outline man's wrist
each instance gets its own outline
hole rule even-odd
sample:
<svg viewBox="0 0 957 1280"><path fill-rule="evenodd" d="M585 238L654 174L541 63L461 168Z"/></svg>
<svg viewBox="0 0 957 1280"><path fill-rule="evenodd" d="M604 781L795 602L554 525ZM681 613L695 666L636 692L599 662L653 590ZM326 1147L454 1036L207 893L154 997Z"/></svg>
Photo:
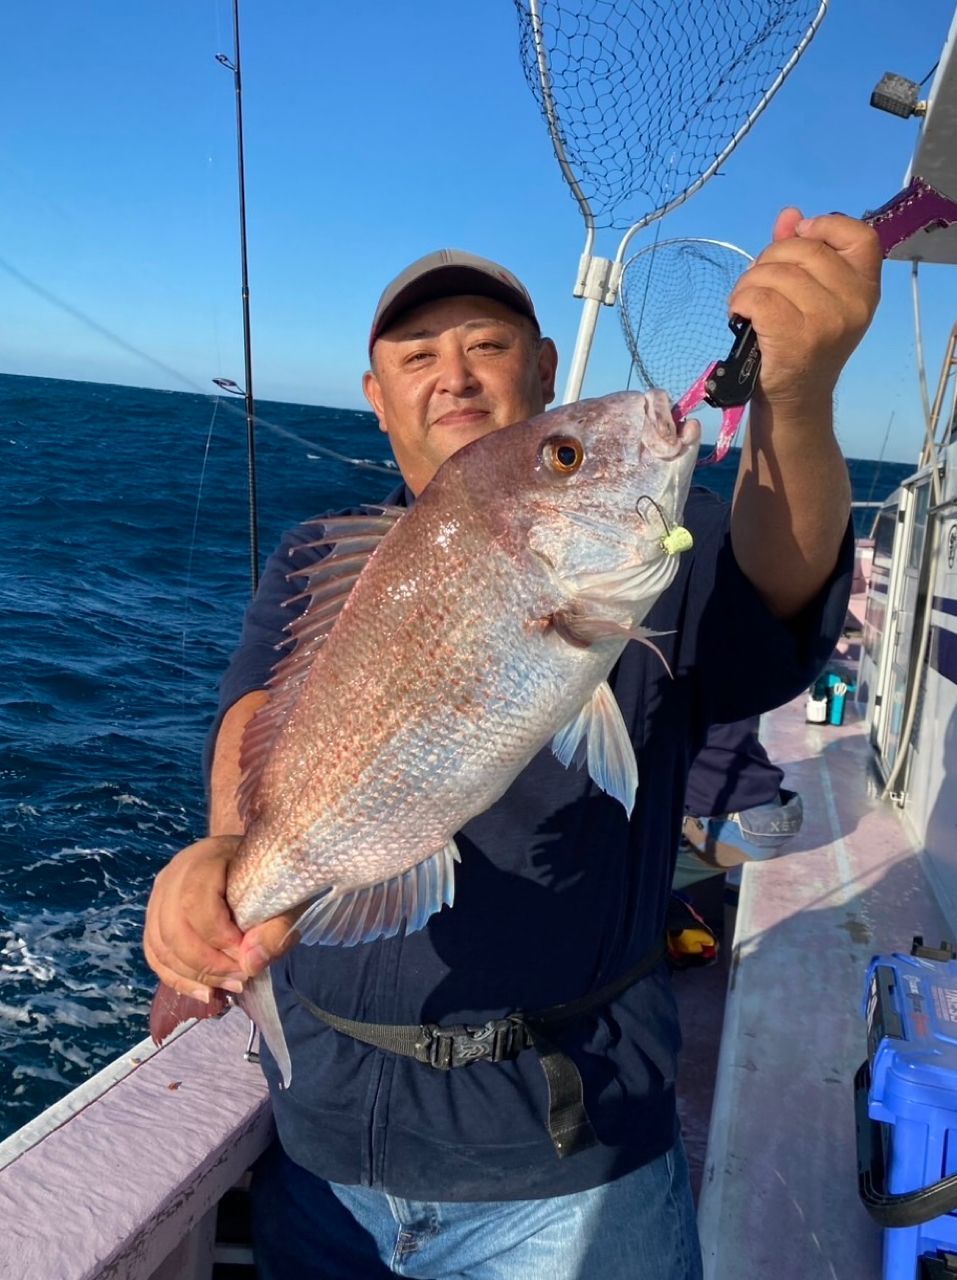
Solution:
<svg viewBox="0 0 957 1280"><path fill-rule="evenodd" d="M796 449L806 454L809 449L821 448L840 451L834 430L833 398L830 394L812 398L808 397L791 400L770 400L761 394L756 394L751 403L749 422L750 443L760 451L763 447L782 456Z"/></svg>

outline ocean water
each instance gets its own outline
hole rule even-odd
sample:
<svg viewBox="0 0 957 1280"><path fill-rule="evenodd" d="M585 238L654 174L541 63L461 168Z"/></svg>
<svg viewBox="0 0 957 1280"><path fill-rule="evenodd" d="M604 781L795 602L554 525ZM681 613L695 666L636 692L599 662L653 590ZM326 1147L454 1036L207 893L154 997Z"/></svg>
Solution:
<svg viewBox="0 0 957 1280"><path fill-rule="evenodd" d="M153 876L173 852L204 832L200 755L221 672L235 641L250 588L245 423L241 400L0 374L0 851L0 1139L147 1034L146 1018L154 984L138 949L144 910ZM264 402L258 406L257 465L261 559L289 524L347 502L380 500L393 486L387 444L370 413ZM856 498L880 499L912 469L906 465L853 461L850 466ZM729 495L736 467L736 456L700 475L709 486ZM330 457L328 449L366 465Z"/></svg>

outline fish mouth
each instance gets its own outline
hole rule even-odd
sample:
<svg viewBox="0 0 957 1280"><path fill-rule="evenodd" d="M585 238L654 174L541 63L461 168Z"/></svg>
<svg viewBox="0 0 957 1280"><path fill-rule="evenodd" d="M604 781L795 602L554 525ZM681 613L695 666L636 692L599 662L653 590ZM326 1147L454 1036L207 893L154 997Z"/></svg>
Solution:
<svg viewBox="0 0 957 1280"><path fill-rule="evenodd" d="M664 461L677 459L684 453L697 448L700 442L701 429L698 420L693 418L683 418L674 410L669 396L662 390L656 389L648 393L647 415L642 443L656 457Z"/></svg>
<svg viewBox="0 0 957 1280"><path fill-rule="evenodd" d="M701 438L701 428L700 421L695 418L681 418L675 415L675 432L685 449L699 446Z"/></svg>
<svg viewBox="0 0 957 1280"><path fill-rule="evenodd" d="M651 529L660 526L662 536L667 537L675 523L679 523L691 482L701 436L700 422L693 418L677 421L670 419L670 406L668 423L663 426L659 418L652 419L660 435L647 432L641 445L666 466L657 471L663 483L657 494L645 493L638 496L635 503L635 512Z"/></svg>
<svg viewBox="0 0 957 1280"><path fill-rule="evenodd" d="M701 428L698 420L692 418L675 421L673 430L656 437L646 438L645 443L654 456L664 461L674 460L689 452L697 452L701 437Z"/></svg>

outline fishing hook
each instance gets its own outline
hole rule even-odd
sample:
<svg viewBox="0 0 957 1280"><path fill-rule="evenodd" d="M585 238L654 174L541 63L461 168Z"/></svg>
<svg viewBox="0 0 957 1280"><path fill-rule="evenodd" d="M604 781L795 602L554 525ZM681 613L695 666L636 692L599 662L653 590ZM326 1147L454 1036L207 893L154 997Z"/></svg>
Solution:
<svg viewBox="0 0 957 1280"><path fill-rule="evenodd" d="M661 521L665 531L658 543L667 555L675 555L692 547L693 541L692 535L687 529L680 525L670 526L668 521L660 505L649 495L642 495L636 501L635 508L637 513L641 516L640 504L646 500L653 506Z"/></svg>
<svg viewBox="0 0 957 1280"><path fill-rule="evenodd" d="M640 504L646 501L651 504L657 513L661 521L665 531L665 537L671 533L671 527L659 503L649 495L642 495L636 501L635 508L637 513L641 516Z"/></svg>

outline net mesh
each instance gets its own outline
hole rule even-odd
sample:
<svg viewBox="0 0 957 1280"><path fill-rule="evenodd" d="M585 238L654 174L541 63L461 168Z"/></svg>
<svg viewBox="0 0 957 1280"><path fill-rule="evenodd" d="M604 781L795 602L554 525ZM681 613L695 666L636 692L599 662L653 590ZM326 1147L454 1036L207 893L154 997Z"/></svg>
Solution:
<svg viewBox="0 0 957 1280"><path fill-rule="evenodd" d="M743 126L761 108L762 101L814 22L821 0L680 0L538 0L540 43L529 0L514 0L519 17L521 54L527 81L597 225L626 228L659 212L702 178ZM540 75L540 52L546 71Z"/></svg>
<svg viewBox="0 0 957 1280"><path fill-rule="evenodd" d="M702 239L676 239L658 243L639 252L625 265L619 298L622 329L632 359L635 376L644 389L663 388L675 399L688 389L709 363L726 355L734 338L728 327L727 301L735 282L752 260L748 254L733 245Z"/></svg>

